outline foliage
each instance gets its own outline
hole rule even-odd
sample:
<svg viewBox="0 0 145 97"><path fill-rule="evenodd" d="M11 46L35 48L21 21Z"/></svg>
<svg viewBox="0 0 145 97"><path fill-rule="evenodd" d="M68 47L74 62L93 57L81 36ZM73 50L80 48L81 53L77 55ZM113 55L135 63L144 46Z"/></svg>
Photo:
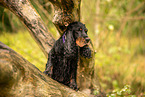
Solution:
<svg viewBox="0 0 145 97"><path fill-rule="evenodd" d="M111 92L113 93L106 95L109 97L115 97L119 96L122 97L126 96L131 97L137 97L134 95L130 95L131 91L130 86L129 85L125 85L122 89L116 89Z"/></svg>
<svg viewBox="0 0 145 97"><path fill-rule="evenodd" d="M7 9L4 9L4 8L0 6L0 35L3 31L10 32L15 32L16 34L17 30L21 30L19 29L24 30L24 28L19 19L11 12Z"/></svg>
<svg viewBox="0 0 145 97"><path fill-rule="evenodd" d="M144 73L145 75L144 68L145 70L144 63L145 65L144 55L139 55L141 54L136 55L136 50L138 47L139 42L138 40L137 42L138 38L132 39L129 41L125 38L127 37L122 37L118 44L118 42L117 42L114 35L109 35L106 41L104 41L101 48L97 51L96 55L95 66L97 73L97 75L101 83L101 85L105 91L110 92L115 89L117 89L124 86L124 85L128 84L132 87L131 90L132 91L131 94L140 95L143 93L144 93L145 85L145 80ZM130 45L132 46L129 46Z"/></svg>

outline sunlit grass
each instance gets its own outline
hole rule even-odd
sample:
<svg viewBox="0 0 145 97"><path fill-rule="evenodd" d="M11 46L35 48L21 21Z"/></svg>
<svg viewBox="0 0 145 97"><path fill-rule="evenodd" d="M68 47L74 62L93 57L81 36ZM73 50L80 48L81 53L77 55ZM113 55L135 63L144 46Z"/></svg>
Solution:
<svg viewBox="0 0 145 97"><path fill-rule="evenodd" d="M141 95L141 93L145 93L144 90L145 92L145 58L144 54L141 54L137 53L136 54L139 43L140 43L138 38L133 38L129 40L128 39L127 37L122 37L118 40L117 40L115 35L109 35L109 36L106 41L103 41L102 47L98 49L98 51L95 56L96 58L95 63L95 67L101 83L101 85L105 90L108 94L109 90L110 92L115 89L120 89L124 87L126 85L130 85L131 87L132 93L137 95Z"/></svg>
<svg viewBox="0 0 145 97"><path fill-rule="evenodd" d="M30 62L42 71L44 71L45 65L47 61L46 57L44 55L41 50L33 39L27 31L20 31L17 33L9 33L5 32L1 35L0 36L0 41L8 46L14 50L21 55Z"/></svg>

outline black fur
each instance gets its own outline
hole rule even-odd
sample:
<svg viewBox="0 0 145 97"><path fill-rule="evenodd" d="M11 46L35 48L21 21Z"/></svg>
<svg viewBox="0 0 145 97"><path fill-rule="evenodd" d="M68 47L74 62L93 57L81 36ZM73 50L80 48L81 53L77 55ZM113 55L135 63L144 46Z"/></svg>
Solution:
<svg viewBox="0 0 145 97"><path fill-rule="evenodd" d="M76 82L77 66L79 55L81 55L85 57L90 58L91 56L91 52L90 48L86 45L83 47L79 47L76 43L76 39L80 37L83 37L88 42L89 42L87 33L87 29L84 24L83 24L79 22L72 22L67 28L65 32L55 43L53 47L49 53L48 60L46 66L46 68L44 72L46 74L55 80L66 85L75 90L79 89L78 88Z"/></svg>

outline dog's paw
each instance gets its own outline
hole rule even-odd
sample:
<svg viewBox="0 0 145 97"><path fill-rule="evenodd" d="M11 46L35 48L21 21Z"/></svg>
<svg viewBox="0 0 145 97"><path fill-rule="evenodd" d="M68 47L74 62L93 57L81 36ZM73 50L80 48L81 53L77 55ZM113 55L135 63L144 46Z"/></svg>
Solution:
<svg viewBox="0 0 145 97"><path fill-rule="evenodd" d="M74 90L78 91L78 88L76 83L70 83L69 86L71 88Z"/></svg>

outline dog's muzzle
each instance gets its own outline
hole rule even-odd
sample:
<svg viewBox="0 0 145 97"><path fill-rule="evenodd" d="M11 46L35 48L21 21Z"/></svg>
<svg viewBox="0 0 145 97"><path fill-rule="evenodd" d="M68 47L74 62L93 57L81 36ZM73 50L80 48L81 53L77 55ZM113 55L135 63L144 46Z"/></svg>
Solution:
<svg viewBox="0 0 145 97"><path fill-rule="evenodd" d="M86 45L89 45L90 41L90 38L86 37L87 38L80 37L76 39L76 44L80 47L82 47Z"/></svg>

